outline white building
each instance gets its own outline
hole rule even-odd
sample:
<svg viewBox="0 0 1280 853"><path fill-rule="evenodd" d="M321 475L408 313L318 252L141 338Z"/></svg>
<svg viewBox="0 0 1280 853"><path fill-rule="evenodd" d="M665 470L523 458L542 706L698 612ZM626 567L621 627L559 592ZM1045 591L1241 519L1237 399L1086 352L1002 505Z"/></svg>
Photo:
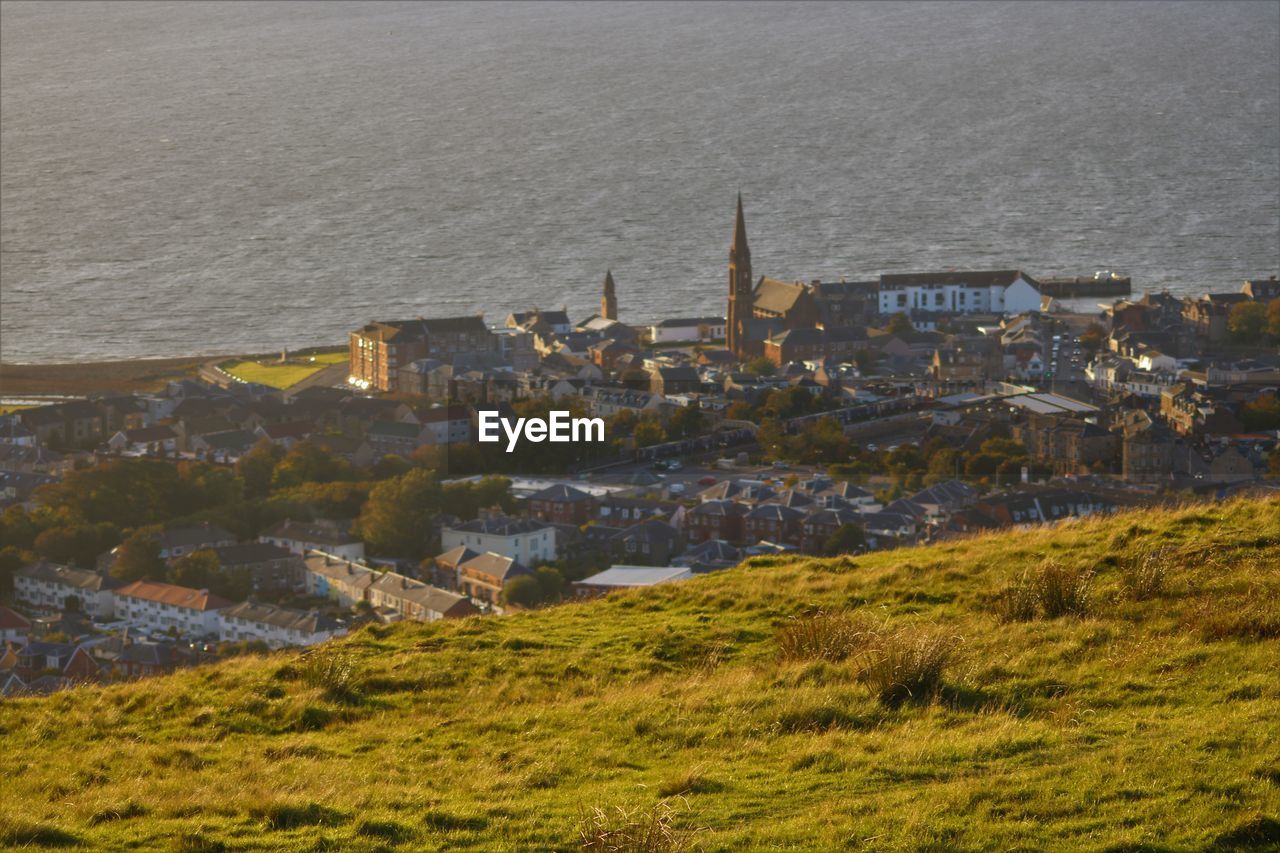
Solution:
<svg viewBox="0 0 1280 853"><path fill-rule="evenodd" d="M446 551L463 546L480 553L493 552L512 559L526 566L533 567L555 560L557 555L555 528L545 522L504 516L491 516L470 521L454 528L446 527L441 532L441 550Z"/></svg>
<svg viewBox="0 0 1280 853"><path fill-rule="evenodd" d="M726 320L722 317L703 317L701 318L681 318L667 319L647 327L646 338L655 343L700 341L704 342L719 339L724 339L726 335Z"/></svg>
<svg viewBox="0 0 1280 853"><path fill-rule="evenodd" d="M880 277L879 300L879 313L885 315L898 313L915 314L945 313L960 314L1017 314L1040 310L1041 296L1038 282L1020 270L1006 271L957 271L903 274L885 274Z"/></svg>
<svg viewBox="0 0 1280 853"><path fill-rule="evenodd" d="M616 565L606 570L574 583L575 592L580 596L588 596L608 592L613 590L646 587L674 581L684 580L692 577L692 569L677 566L665 567L654 567L623 565Z"/></svg>
<svg viewBox="0 0 1280 853"><path fill-rule="evenodd" d="M316 644L347 633L336 621L315 611L301 611L250 601L246 601L217 611L219 624L219 639L224 642L263 641L274 649L286 646L306 646Z"/></svg>
<svg viewBox="0 0 1280 853"><path fill-rule="evenodd" d="M179 633L191 636L218 636L221 628L218 611L229 606L233 603L203 589L198 590L170 584L147 581L136 581L115 591L115 612L117 617L145 630L162 632L174 627Z"/></svg>
<svg viewBox="0 0 1280 853"><path fill-rule="evenodd" d="M310 551L318 551L349 561L363 560L365 555L365 545L360 539L351 534L346 526L327 520L304 522L286 519L266 530L259 537L259 542L283 547L296 554L305 555Z"/></svg>
<svg viewBox="0 0 1280 853"><path fill-rule="evenodd" d="M306 593L313 596L330 598L342 606L349 607L367 599L369 586L377 579L379 573L367 567L324 553L313 551L306 555L304 576Z"/></svg>
<svg viewBox="0 0 1280 853"><path fill-rule="evenodd" d="M67 599L76 599L84 613L95 619L110 618L113 614L115 601L112 590L119 583L108 576L95 572L52 563L42 560L18 570L14 577L15 600L34 607L61 610L66 608Z"/></svg>

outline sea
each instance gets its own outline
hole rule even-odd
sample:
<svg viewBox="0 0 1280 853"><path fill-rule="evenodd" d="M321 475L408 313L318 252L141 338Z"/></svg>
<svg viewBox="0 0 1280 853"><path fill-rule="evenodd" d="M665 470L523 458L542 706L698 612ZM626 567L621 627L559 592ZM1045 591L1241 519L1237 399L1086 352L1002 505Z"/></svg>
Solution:
<svg viewBox="0 0 1280 853"><path fill-rule="evenodd" d="M601 282L612 269L624 322L723 313L736 194L743 195L755 274L790 280L868 280L882 272L1021 268L1036 277L1114 271L1133 277L1135 289L1188 294L1231 289L1280 269L1280 2L739 3L111 2L5 2L0 5L0 360L31 363L277 350L345 342L349 331L371 320L480 313L500 324L511 310L567 308L575 320L598 311Z"/></svg>

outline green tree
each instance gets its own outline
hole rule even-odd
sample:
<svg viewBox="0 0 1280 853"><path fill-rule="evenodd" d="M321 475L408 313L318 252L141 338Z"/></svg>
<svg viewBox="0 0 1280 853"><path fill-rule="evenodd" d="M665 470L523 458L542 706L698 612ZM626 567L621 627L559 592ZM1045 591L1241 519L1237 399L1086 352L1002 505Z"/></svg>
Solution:
<svg viewBox="0 0 1280 853"><path fill-rule="evenodd" d="M356 522L356 529L375 553L414 559L425 557L433 535L433 521L440 511L443 492L434 472L415 468L396 478L379 483L372 488Z"/></svg>
<svg viewBox="0 0 1280 853"><path fill-rule="evenodd" d="M95 524L81 523L51 527L41 532L34 540L33 547L37 554L55 562L70 563L86 568L95 566L98 555L111 549L120 541L118 528L109 522L102 522Z"/></svg>
<svg viewBox="0 0 1280 853"><path fill-rule="evenodd" d="M854 354L854 364L860 374L868 374L874 366L875 360L874 354L869 349L859 349Z"/></svg>
<svg viewBox="0 0 1280 853"><path fill-rule="evenodd" d="M634 437L637 447L646 447L661 443L666 440L666 432L662 424L658 420L645 419L637 423L634 433Z"/></svg>
<svg viewBox="0 0 1280 853"><path fill-rule="evenodd" d="M271 477L271 488L278 488L294 486L307 482L324 483L353 478L351 466L343 460L339 459L326 449L310 441L301 441L294 445L276 464Z"/></svg>
<svg viewBox="0 0 1280 853"><path fill-rule="evenodd" d="M1240 410L1240 420L1246 429L1252 431L1266 431L1280 429L1280 399L1274 394L1263 394L1244 404Z"/></svg>
<svg viewBox="0 0 1280 853"><path fill-rule="evenodd" d="M505 585L502 596L505 603L511 605L524 608L533 608L542 603L542 588L536 577L529 575L521 575L511 580Z"/></svg>
<svg viewBox="0 0 1280 853"><path fill-rule="evenodd" d="M7 598L12 595L14 589L13 578L20 569L29 562L28 556L14 546L6 546L0 549L0 599Z"/></svg>
<svg viewBox="0 0 1280 853"><path fill-rule="evenodd" d="M1280 343L1280 296L1270 302L1267 307L1267 333L1274 341Z"/></svg>
<svg viewBox="0 0 1280 853"><path fill-rule="evenodd" d="M861 525L854 523L843 524L824 541L824 553L832 556L841 554L858 552L864 549L866 544L865 534Z"/></svg>
<svg viewBox="0 0 1280 853"><path fill-rule="evenodd" d="M887 331L891 334L899 336L908 336L915 330L908 316L904 313L895 313L891 318L887 326Z"/></svg>
<svg viewBox="0 0 1280 853"><path fill-rule="evenodd" d="M247 453L238 460L236 467L237 476L243 481L245 497L254 498L264 497L270 493L275 466L283 459L285 453L283 449L264 437Z"/></svg>
<svg viewBox="0 0 1280 853"><path fill-rule="evenodd" d="M766 357L760 356L747 362L744 370L748 373L759 376L772 376L776 371L776 367L773 362Z"/></svg>
<svg viewBox="0 0 1280 853"><path fill-rule="evenodd" d="M706 430L707 424L707 417L701 409L693 406L677 407L666 425L666 435L673 440L698 436Z"/></svg>
<svg viewBox="0 0 1280 853"><path fill-rule="evenodd" d="M159 580L165 576L165 564L160 555L160 548L157 536L160 529L157 525L139 529L130 534L116 550L114 559L109 570L112 576L123 581L129 582L142 579L152 579Z"/></svg>
<svg viewBox="0 0 1280 853"><path fill-rule="evenodd" d="M1259 340L1268 326L1268 315L1267 308L1255 301L1238 303L1230 311L1227 324L1229 333L1234 340L1241 343L1253 343Z"/></svg>

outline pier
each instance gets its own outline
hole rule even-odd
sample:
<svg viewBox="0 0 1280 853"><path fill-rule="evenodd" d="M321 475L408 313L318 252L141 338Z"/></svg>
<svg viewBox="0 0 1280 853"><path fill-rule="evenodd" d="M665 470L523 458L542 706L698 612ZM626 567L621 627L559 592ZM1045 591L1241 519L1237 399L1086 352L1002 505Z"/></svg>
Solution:
<svg viewBox="0 0 1280 853"><path fill-rule="evenodd" d="M1069 277L1063 276L1042 278L1038 280L1042 294L1058 298L1090 297L1099 296L1128 296L1131 292L1131 278L1127 276L1109 275L1096 275Z"/></svg>

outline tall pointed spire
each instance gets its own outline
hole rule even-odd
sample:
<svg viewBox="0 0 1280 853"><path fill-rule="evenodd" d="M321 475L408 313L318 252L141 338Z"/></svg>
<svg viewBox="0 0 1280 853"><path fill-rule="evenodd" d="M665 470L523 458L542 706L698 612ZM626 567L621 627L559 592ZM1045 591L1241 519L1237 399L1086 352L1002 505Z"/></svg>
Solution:
<svg viewBox="0 0 1280 853"><path fill-rule="evenodd" d="M735 230L730 252L731 257L749 257L750 253L747 240L743 203L740 191L737 197L737 205Z"/></svg>
<svg viewBox="0 0 1280 853"><path fill-rule="evenodd" d="M603 291L601 305L601 317L610 320L617 320L617 303L615 285L610 268L607 272L603 287Z"/></svg>

